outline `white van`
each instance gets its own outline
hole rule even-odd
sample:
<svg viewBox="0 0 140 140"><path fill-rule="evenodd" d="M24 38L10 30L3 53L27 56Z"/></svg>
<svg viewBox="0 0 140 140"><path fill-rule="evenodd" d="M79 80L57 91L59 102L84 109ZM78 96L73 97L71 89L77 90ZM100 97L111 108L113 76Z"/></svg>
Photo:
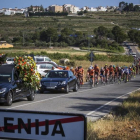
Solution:
<svg viewBox="0 0 140 140"><path fill-rule="evenodd" d="M133 52L131 55L134 57L136 57L136 52Z"/></svg>
<svg viewBox="0 0 140 140"><path fill-rule="evenodd" d="M49 57L41 56L34 56L35 63L36 62L51 62L52 61Z"/></svg>

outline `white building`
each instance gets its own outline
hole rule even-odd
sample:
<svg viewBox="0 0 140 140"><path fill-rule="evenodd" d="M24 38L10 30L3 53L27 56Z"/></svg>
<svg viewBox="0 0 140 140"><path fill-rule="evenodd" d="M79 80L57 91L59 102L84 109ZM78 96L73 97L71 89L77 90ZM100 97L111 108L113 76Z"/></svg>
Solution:
<svg viewBox="0 0 140 140"><path fill-rule="evenodd" d="M86 6L82 8L82 12L83 11L87 10L88 12L89 8Z"/></svg>
<svg viewBox="0 0 140 140"><path fill-rule="evenodd" d="M92 12L96 12L97 10L97 8L94 8L92 7L90 8L86 11Z"/></svg>
<svg viewBox="0 0 140 140"><path fill-rule="evenodd" d="M24 14L24 12L28 10L24 9L19 9L15 8L15 9L10 8L8 9L2 9L2 10L4 14L5 15L9 15L20 14Z"/></svg>
<svg viewBox="0 0 140 140"><path fill-rule="evenodd" d="M0 13L3 13L3 11L4 10L0 9Z"/></svg>
<svg viewBox="0 0 140 140"><path fill-rule="evenodd" d="M101 6L97 8L99 12L100 11L107 11L107 9L108 8L104 7Z"/></svg>
<svg viewBox="0 0 140 140"><path fill-rule="evenodd" d="M77 13L77 12L81 11L80 8L75 6L73 10L73 13Z"/></svg>
<svg viewBox="0 0 140 140"><path fill-rule="evenodd" d="M63 7L63 11L65 12L72 13L76 13L81 10L80 9L80 8L70 4L64 4Z"/></svg>

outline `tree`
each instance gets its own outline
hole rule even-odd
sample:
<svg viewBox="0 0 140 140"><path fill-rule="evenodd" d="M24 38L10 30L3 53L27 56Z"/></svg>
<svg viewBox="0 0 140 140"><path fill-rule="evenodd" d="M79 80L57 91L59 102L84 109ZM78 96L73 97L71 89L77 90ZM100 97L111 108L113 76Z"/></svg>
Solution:
<svg viewBox="0 0 140 140"><path fill-rule="evenodd" d="M137 5L134 6L134 11L138 12L139 10L140 12L140 7Z"/></svg>
<svg viewBox="0 0 140 140"><path fill-rule="evenodd" d="M40 34L40 40L48 42L51 40L51 41L56 42L58 40L58 36L57 31L55 28L49 28L45 31L42 31Z"/></svg>
<svg viewBox="0 0 140 140"><path fill-rule="evenodd" d="M44 8L41 4L40 8L41 9L39 10L44 12Z"/></svg>
<svg viewBox="0 0 140 140"><path fill-rule="evenodd" d="M96 36L101 38L105 37L108 31L106 30L108 29L103 26L99 26L99 27L94 29L94 34L95 32Z"/></svg>
<svg viewBox="0 0 140 140"><path fill-rule="evenodd" d="M128 32L128 36L132 42L135 42L135 38L136 34L137 31L135 30L131 30Z"/></svg>
<svg viewBox="0 0 140 140"><path fill-rule="evenodd" d="M121 7L123 5L124 7L126 3L123 1L119 3L119 7Z"/></svg>
<svg viewBox="0 0 140 140"><path fill-rule="evenodd" d="M35 43L35 41L40 39L40 32L35 32L32 37L32 39Z"/></svg>
<svg viewBox="0 0 140 140"><path fill-rule="evenodd" d="M28 9L28 11L33 11L33 6L31 5Z"/></svg>
<svg viewBox="0 0 140 140"><path fill-rule="evenodd" d="M78 15L83 15L84 13L85 12L82 11L78 12Z"/></svg>
<svg viewBox="0 0 140 140"><path fill-rule="evenodd" d="M135 39L136 43L140 44L140 31L137 31L135 34Z"/></svg>
<svg viewBox="0 0 140 140"><path fill-rule="evenodd" d="M127 36L126 35L123 31L119 26L114 26L112 30L113 36L114 34L115 40L116 42L121 43L125 40Z"/></svg>
<svg viewBox="0 0 140 140"><path fill-rule="evenodd" d="M112 30L108 30L106 37L112 39L114 39L114 34L113 36Z"/></svg>
<svg viewBox="0 0 140 140"><path fill-rule="evenodd" d="M130 3L129 6L129 11L133 11L134 5L133 7L133 3Z"/></svg>
<svg viewBox="0 0 140 140"><path fill-rule="evenodd" d="M73 33L73 31L69 28L64 28L61 32L61 34L69 35Z"/></svg>

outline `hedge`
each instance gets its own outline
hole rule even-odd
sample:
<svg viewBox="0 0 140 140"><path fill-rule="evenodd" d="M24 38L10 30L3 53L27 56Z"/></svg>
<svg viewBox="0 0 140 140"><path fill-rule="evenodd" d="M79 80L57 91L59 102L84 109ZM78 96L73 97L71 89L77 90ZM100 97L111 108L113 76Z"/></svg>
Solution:
<svg viewBox="0 0 140 140"><path fill-rule="evenodd" d="M83 56L84 55L71 55L67 53L49 53L45 52L41 51L43 52L37 53L31 52L33 53L28 54L24 52L20 53L22 52L18 53L7 53L7 56L10 57L21 56L33 54L34 55L38 55L47 56L53 60L56 59L54 60L59 60L63 58L66 58L72 60L77 60L81 61L86 60L88 61L90 59L89 57L89 53L87 53L87 54ZM111 55L113 54L105 55L101 55L95 54L94 60L97 61L103 61L118 62L133 62L134 60L135 59L131 56L125 55Z"/></svg>

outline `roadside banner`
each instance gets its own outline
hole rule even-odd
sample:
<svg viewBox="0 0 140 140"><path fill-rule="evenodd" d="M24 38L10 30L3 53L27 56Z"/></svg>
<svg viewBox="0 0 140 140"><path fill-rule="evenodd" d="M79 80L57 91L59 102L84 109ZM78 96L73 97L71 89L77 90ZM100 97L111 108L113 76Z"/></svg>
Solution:
<svg viewBox="0 0 140 140"><path fill-rule="evenodd" d="M87 124L85 116L80 114L62 113L39 112L37 111L28 111L10 110L6 110L0 109L0 138L17 139L28 139L33 140L31 139L42 140L86 140L86 131L87 127L86 124Z"/></svg>

